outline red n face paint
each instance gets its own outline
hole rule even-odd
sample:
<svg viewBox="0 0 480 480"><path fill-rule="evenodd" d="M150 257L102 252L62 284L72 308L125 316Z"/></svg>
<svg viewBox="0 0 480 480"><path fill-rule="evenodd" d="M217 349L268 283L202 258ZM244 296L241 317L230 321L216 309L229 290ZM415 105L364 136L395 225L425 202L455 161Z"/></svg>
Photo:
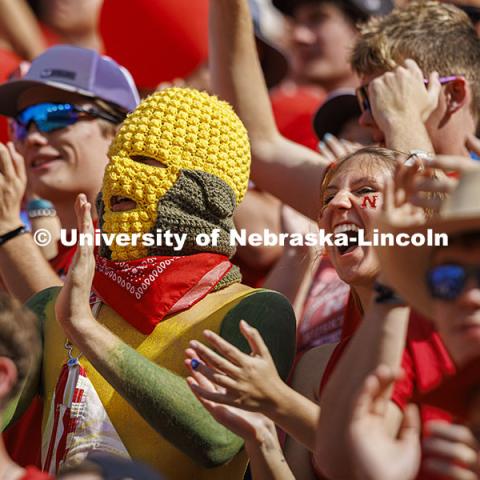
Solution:
<svg viewBox="0 0 480 480"><path fill-rule="evenodd" d="M376 208L376 203L378 196L376 195L367 195L363 197L363 202L362 200L361 208L366 208L368 203L370 208Z"/></svg>

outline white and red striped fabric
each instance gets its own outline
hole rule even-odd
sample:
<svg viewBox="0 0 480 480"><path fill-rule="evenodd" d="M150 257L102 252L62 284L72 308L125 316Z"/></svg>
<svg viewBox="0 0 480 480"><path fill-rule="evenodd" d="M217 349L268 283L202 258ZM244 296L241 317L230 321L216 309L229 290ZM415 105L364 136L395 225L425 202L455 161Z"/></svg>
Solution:
<svg viewBox="0 0 480 480"><path fill-rule="evenodd" d="M110 420L91 382L87 377L85 370L80 364L77 358L71 358L62 368L51 403L49 415L42 441L42 469L53 475L64 465L77 464L84 460L89 452L93 450L113 455L129 458L128 453Z"/></svg>

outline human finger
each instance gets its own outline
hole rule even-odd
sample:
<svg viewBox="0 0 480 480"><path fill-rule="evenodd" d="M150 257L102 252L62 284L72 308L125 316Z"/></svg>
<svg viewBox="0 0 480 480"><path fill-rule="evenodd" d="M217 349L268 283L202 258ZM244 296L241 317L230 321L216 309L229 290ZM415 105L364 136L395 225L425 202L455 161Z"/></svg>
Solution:
<svg viewBox="0 0 480 480"><path fill-rule="evenodd" d="M234 378L238 377L239 372L239 368L228 359L223 357L202 343L195 340L191 340L189 344L191 348L195 351L197 356L205 363L210 367L216 369L234 377Z"/></svg>
<svg viewBox="0 0 480 480"><path fill-rule="evenodd" d="M473 468L476 466L478 459L478 453L472 448L463 443L458 442L454 442L440 438L430 436L423 441L423 450L425 454L437 456L450 461L460 463L469 468Z"/></svg>
<svg viewBox="0 0 480 480"><path fill-rule="evenodd" d="M234 390L235 391L237 386L237 382L226 375L222 372L220 372L211 368L197 359L193 358L194 359L186 359L185 362L191 373L195 378L199 375L204 379L208 380L213 389L218 391L218 387Z"/></svg>
<svg viewBox="0 0 480 480"><path fill-rule="evenodd" d="M12 159L12 163L16 176L22 179L22 180L26 180L26 172L24 159L22 155L15 149L13 142L7 142L7 148L9 152Z"/></svg>
<svg viewBox="0 0 480 480"><path fill-rule="evenodd" d="M426 193L419 192L414 194L409 197L409 202L413 205L420 208L434 210L432 211L437 212L440 210L443 203L443 199L436 197L428 197Z"/></svg>
<svg viewBox="0 0 480 480"><path fill-rule="evenodd" d="M328 162L332 163L336 161L336 158L332 151L329 148L326 143L323 140L318 143L318 151L325 157Z"/></svg>
<svg viewBox="0 0 480 480"><path fill-rule="evenodd" d="M323 138L323 140L326 144L335 157L336 159L340 159L348 154L348 151L345 146L338 138L328 132Z"/></svg>
<svg viewBox="0 0 480 480"><path fill-rule="evenodd" d="M257 329L249 325L245 320L241 320L239 325L242 334L246 339L250 347L253 354L262 356L264 358L271 358L270 353L261 336Z"/></svg>
<svg viewBox="0 0 480 480"><path fill-rule="evenodd" d="M448 155L436 155L435 157L427 161L428 166L434 168L438 168L448 172L448 171L452 171L467 172L473 170L480 169L480 165L475 161L468 157Z"/></svg>
<svg viewBox="0 0 480 480"><path fill-rule="evenodd" d="M409 404L406 408L403 416L398 435L399 439L403 442L407 442L408 443L413 441L418 442L420 438L421 424L420 416L418 407L413 404Z"/></svg>
<svg viewBox="0 0 480 480"><path fill-rule="evenodd" d="M453 178L445 176L441 178L435 177L437 178L419 176L413 180L413 190L416 192L428 192L445 193L449 193L453 191L458 184L458 179Z"/></svg>
<svg viewBox="0 0 480 480"><path fill-rule="evenodd" d="M383 190L383 195L382 210L385 212L389 212L393 210L395 201L394 200L394 180L390 178L387 178L384 185Z"/></svg>
<svg viewBox="0 0 480 480"><path fill-rule="evenodd" d="M470 429L464 425L452 424L440 421L432 421L427 424L427 430L429 434L434 436L437 438L441 438L453 442L462 443L469 446L474 449L479 447L478 443Z"/></svg>
<svg viewBox="0 0 480 480"><path fill-rule="evenodd" d="M0 143L0 173L4 176L7 181L11 181L15 177L15 173L10 152L4 144Z"/></svg>
<svg viewBox="0 0 480 480"><path fill-rule="evenodd" d="M189 386L192 390L195 395L209 401L226 405L236 406L235 399L228 393L224 393L210 390L203 387L192 377L187 377L187 382Z"/></svg>
<svg viewBox="0 0 480 480"><path fill-rule="evenodd" d="M204 330L203 334L208 341L211 346L217 350L220 354L228 359L232 362L237 365L241 365L247 356L236 347L211 330Z"/></svg>
<svg viewBox="0 0 480 480"><path fill-rule="evenodd" d="M478 480L478 477L476 473L470 470L458 465L456 465L448 461L435 458L428 458L424 460L424 466L425 470L431 473L439 475L444 479L453 480Z"/></svg>

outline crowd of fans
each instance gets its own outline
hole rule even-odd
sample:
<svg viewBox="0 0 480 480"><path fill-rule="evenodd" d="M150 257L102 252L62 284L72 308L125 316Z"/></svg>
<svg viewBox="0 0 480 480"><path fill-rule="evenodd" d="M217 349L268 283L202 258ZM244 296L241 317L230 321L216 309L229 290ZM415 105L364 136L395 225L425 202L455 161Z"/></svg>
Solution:
<svg viewBox="0 0 480 480"><path fill-rule="evenodd" d="M0 0L0 327L0 479L192 479L471 480L480 478L480 138L480 7L475 1L305 0L194 0L137 0L133 3L114 0ZM250 233L297 234L322 233L347 240L342 244L232 245L230 233L235 229ZM449 241L438 246L427 242L379 246L360 242L379 235L425 237L444 233ZM181 250L165 241L141 243L139 237L160 232L185 236ZM81 239L98 238L98 245Z"/></svg>

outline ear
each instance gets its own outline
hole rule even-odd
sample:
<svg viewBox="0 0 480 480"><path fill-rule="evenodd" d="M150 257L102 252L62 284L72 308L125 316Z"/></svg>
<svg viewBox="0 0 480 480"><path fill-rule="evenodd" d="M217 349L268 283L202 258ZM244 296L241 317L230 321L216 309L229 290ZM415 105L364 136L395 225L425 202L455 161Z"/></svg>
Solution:
<svg viewBox="0 0 480 480"><path fill-rule="evenodd" d="M458 78L446 84L444 88L444 93L446 101L447 112L452 115L465 106L468 105L471 99L471 95L470 88L466 79L462 77L458 77Z"/></svg>
<svg viewBox="0 0 480 480"><path fill-rule="evenodd" d="M2 403L4 399L8 398L17 381L17 369L15 364L10 358L6 357L0 356L0 403Z"/></svg>

